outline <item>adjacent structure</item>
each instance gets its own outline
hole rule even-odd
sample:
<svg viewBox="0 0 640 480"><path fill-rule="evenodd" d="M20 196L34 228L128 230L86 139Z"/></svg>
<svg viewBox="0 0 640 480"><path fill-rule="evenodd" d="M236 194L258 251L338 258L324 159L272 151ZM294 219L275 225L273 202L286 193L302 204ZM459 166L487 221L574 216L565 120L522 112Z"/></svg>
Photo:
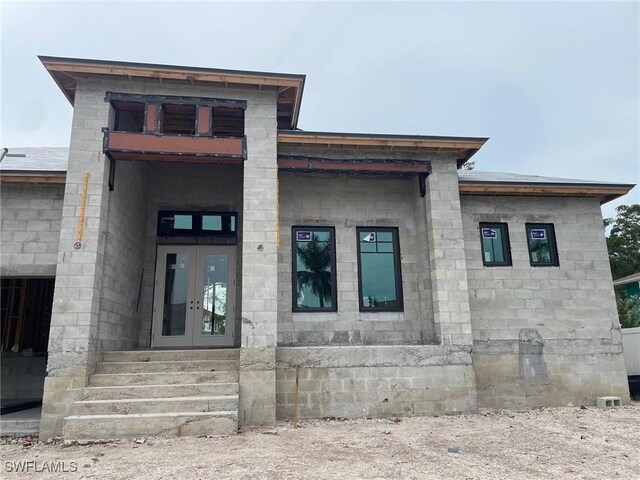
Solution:
<svg viewBox="0 0 640 480"><path fill-rule="evenodd" d="M592 404L599 395L629 396L600 205L629 191L633 185L458 170L487 140L474 138L310 132L297 129L305 76L295 75L44 57L40 60L75 108L69 151L10 150L2 166L2 288L14 298L11 309L3 304L3 350L17 356L46 348L25 334L37 324L39 335L49 334L41 427L42 437L97 438L150 434L231 433L241 424L266 424L298 414L306 418L471 412L480 407L525 408L538 406ZM36 305L25 293L41 289L42 305L35 316L24 313Z"/></svg>

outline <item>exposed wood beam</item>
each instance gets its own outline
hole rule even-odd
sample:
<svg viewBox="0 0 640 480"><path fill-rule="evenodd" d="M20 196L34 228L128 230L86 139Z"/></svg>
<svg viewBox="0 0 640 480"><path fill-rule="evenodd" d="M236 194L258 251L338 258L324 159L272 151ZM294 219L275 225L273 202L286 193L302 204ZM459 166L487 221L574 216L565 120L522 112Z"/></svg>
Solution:
<svg viewBox="0 0 640 480"><path fill-rule="evenodd" d="M301 80L272 76L266 76L242 74L182 71L178 69L165 68L159 69L139 67L120 67L108 65L92 64L79 64L60 62L43 62L49 71L53 71L80 73L125 76L148 78L157 78L177 80L209 82L235 84L249 84L253 85L299 87Z"/></svg>
<svg viewBox="0 0 640 480"><path fill-rule="evenodd" d="M0 183L19 183L42 184L65 184L66 180L66 172L54 173L12 173L0 172Z"/></svg>
<svg viewBox="0 0 640 480"><path fill-rule="evenodd" d="M500 184L473 182L475 183L459 183L459 190L461 194L474 195L496 195L535 196L576 196L599 197L602 203L618 197L624 195L629 192L632 186L599 186L577 185L549 185Z"/></svg>

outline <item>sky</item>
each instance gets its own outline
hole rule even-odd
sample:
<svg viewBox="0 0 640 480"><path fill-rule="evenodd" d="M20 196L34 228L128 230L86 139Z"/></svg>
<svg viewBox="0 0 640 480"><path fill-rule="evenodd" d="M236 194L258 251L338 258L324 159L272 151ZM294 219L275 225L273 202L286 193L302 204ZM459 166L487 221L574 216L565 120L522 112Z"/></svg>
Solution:
<svg viewBox="0 0 640 480"><path fill-rule="evenodd" d="M0 145L12 147L41 146L69 146L72 108L36 57L42 55L307 74L299 126L303 130L491 137L474 158L478 170L531 174L626 183L640 183L640 2L141 2L10 2L1 0ZM616 205L640 202L640 186L630 194L603 207L604 217L612 216Z"/></svg>

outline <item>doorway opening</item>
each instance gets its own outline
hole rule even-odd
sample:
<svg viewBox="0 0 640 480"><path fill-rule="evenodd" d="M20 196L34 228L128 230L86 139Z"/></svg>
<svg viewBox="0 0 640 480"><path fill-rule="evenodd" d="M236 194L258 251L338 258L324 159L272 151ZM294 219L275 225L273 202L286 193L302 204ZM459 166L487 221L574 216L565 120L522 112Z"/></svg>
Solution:
<svg viewBox="0 0 640 480"><path fill-rule="evenodd" d="M13 277L1 279L0 286L1 356L1 414L10 413L39 406L42 402L44 380L46 373L47 356L55 278L44 278Z"/></svg>

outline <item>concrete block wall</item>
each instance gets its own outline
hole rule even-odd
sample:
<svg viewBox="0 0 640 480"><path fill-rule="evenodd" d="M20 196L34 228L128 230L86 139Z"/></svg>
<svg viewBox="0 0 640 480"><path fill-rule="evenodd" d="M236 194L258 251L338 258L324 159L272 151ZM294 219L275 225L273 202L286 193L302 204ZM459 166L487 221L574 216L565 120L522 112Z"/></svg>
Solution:
<svg viewBox="0 0 640 480"><path fill-rule="evenodd" d="M99 350L129 350L137 348L139 344L140 321L139 300L141 278L143 271L145 240L145 228L147 220L146 188L148 167L147 163L129 162L118 162L113 191L109 192L108 201L108 218L106 228L102 286L97 337Z"/></svg>
<svg viewBox="0 0 640 480"><path fill-rule="evenodd" d="M208 165L181 163L155 163L147 169L145 177L147 196L147 203L144 208L145 218L140 227L145 236L144 269L140 311L139 346L150 347L153 312L153 304L157 249L157 226L158 212L162 210L180 210L238 212L238 244L236 272L238 290L236 294L236 321L240 319L242 298L240 292L242 265L242 167L226 165Z"/></svg>
<svg viewBox="0 0 640 480"><path fill-rule="evenodd" d="M248 156L244 176L253 180L244 183L244 210L252 211L253 217L244 220L243 231L251 231L249 271L244 277L253 279L249 294L242 297L254 300L274 298L271 308L242 301L241 313L251 326L243 336L242 345L249 348L267 349L274 361L247 365L243 369L265 377L272 390L252 397L253 386L261 383L255 379L241 376L241 402L247 411L254 412L246 422L271 422L275 417L275 389L276 283L255 287L261 278L276 277L277 265L275 247L276 227L275 188L277 175L276 154L276 91L271 89L255 90L238 90L175 82L131 82L82 77L78 79L71 139L69 165L63 206L56 286L49 352L48 376L46 381L41 431L44 438L61 432L63 419L69 404L74 401L94 368L100 344L97 340L99 329L106 241L110 236L108 227L109 195L107 181L109 164L102 152L103 127L110 125L110 107L104 100L105 91L229 98L247 100L246 125ZM121 324L103 313L102 318L111 324L100 327L109 345L128 345L130 332L120 328ZM74 249L85 172L90 174L83 242L79 250ZM120 237L129 248L138 249L137 239ZM119 299L110 299L115 311L120 306ZM254 401L263 408L252 409ZM270 177L271 184L263 184Z"/></svg>
<svg viewBox="0 0 640 480"><path fill-rule="evenodd" d="M474 362L476 373L479 405L483 407L532 407L537 406L595 404L595 396L616 395L628 400L628 389L622 354L621 339L599 201L593 198L461 196L474 345ZM483 267L478 222L508 222L513 267ZM530 267L525 228L525 222L554 223L560 267Z"/></svg>
<svg viewBox="0 0 640 480"><path fill-rule="evenodd" d="M369 346L288 348L279 347L277 351L277 418L288 421L294 416L296 367L300 367L298 411L300 418L351 417L400 415L406 416L442 413L468 413L476 410L475 380L469 346Z"/></svg>
<svg viewBox="0 0 640 480"><path fill-rule="evenodd" d="M457 162L455 156L451 155L447 158L433 163L432 172L426 180L426 194L424 200L427 221L426 236L426 243L428 247L429 269L431 280L430 288L434 317L434 334L441 344L472 345L472 338L467 273L464 250L464 241L457 173Z"/></svg>
<svg viewBox="0 0 640 480"><path fill-rule="evenodd" d="M109 124L110 117L109 106L104 101L104 89L90 80L79 78L76 93L68 165L62 214L59 249L57 258L56 279L48 351L47 376L45 384L40 432L42 439L61 434L63 419L67 413L69 405L77 398L96 362L96 342L103 272L105 236L108 208L108 163L102 152L102 135L101 128ZM73 248L77 240L78 224L82 202L85 174L89 174L82 243L79 249Z"/></svg>
<svg viewBox="0 0 640 480"><path fill-rule="evenodd" d="M5 276L55 276L59 244L64 190L64 185L3 184L0 193L0 275Z"/></svg>
<svg viewBox="0 0 640 480"><path fill-rule="evenodd" d="M429 272L428 258L425 254L421 234L426 236L426 216L416 213L416 199L420 198L417 178L357 177L346 175L319 175L282 172L280 176L280 234L278 284L278 342L279 346L384 344L424 344L434 342L431 300L421 301L419 293L430 287L430 281L423 272ZM338 311L323 313L292 312L292 243L291 226L329 226L335 228L336 253L337 296ZM359 312L358 267L356 228L361 226L384 227L399 227L404 312ZM440 161L440 156L426 153L345 149L331 150L280 146L279 154L342 159L390 158Z"/></svg>
<svg viewBox="0 0 640 480"><path fill-rule="evenodd" d="M416 179L354 178L344 175L314 175L283 172L280 176L280 235L278 289L279 322L278 327L278 345L285 346L348 344L420 344L423 340L423 325L417 293L417 273L420 268L417 264L415 218L410 213L414 196L418 195L418 185ZM292 312L292 226L335 226L337 298L338 312L322 313ZM359 312L357 243L356 226L399 227L404 312Z"/></svg>
<svg viewBox="0 0 640 480"><path fill-rule="evenodd" d="M248 107L245 113L245 131L247 139L247 159L244 165L243 204L242 299L242 320L240 370L239 419L240 424L272 424L275 420L275 354L278 310L277 303L278 283L277 231L278 219L277 201L278 181L277 152L277 96L275 92L263 91L254 93L248 100Z"/></svg>

